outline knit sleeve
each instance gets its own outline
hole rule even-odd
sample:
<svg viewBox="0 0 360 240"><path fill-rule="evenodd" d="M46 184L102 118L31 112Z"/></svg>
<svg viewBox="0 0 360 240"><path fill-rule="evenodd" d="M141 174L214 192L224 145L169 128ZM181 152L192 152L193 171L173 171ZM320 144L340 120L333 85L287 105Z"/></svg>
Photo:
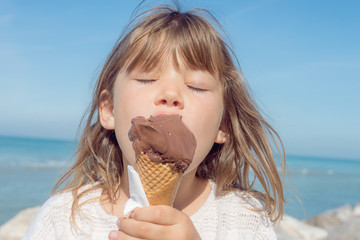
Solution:
<svg viewBox="0 0 360 240"><path fill-rule="evenodd" d="M276 240L277 238L276 234L274 230L273 225L267 217L265 218L267 219L262 219L266 221L265 223L260 225L255 235L255 239L272 240Z"/></svg>
<svg viewBox="0 0 360 240"><path fill-rule="evenodd" d="M256 199L251 196L242 193L238 191L231 192L223 196L216 196L213 190L206 202L200 210L191 217L192 220L196 228L202 239L207 240L233 239L236 240L276 240L277 238L270 218L266 214L253 210L256 209L261 209L261 203Z"/></svg>
<svg viewBox="0 0 360 240"><path fill-rule="evenodd" d="M55 228L53 218L56 214L55 209L51 206L53 206L54 198L50 198L49 200L45 202L35 217L33 221L28 229L26 234L23 238L23 240L33 240L52 239L56 239Z"/></svg>
<svg viewBox="0 0 360 240"><path fill-rule="evenodd" d="M269 218L261 213L255 212L249 209L247 204L227 206L225 202L219 209L218 215L219 217L218 221L216 239L225 239L248 240L276 240L277 238L273 228L273 225Z"/></svg>
<svg viewBox="0 0 360 240"><path fill-rule="evenodd" d="M66 192L61 194L56 194L46 201L40 209L29 228L23 240L29 240L56 239L67 239L63 237L65 237L71 230L70 224L71 208L73 200L72 193L70 192Z"/></svg>
<svg viewBox="0 0 360 240"><path fill-rule="evenodd" d="M254 211L262 208L261 203L255 198L249 195L238 192L234 192L234 196L238 200L232 203L237 202L238 206L234 205L227 207L227 211L234 213L230 213L236 220L237 227L234 227L235 231L230 233L232 234L228 239L245 239L268 240L276 240L277 238L273 226L273 224L270 219L265 212L260 212ZM231 202L229 198L227 203ZM238 209L235 211L231 209ZM227 224L231 224L229 221Z"/></svg>
<svg viewBox="0 0 360 240"><path fill-rule="evenodd" d="M64 192L55 195L45 202L39 211L32 223L23 239L24 240L31 240L54 239L60 240L101 239L106 239L111 230L118 229L116 225L117 217L106 214L103 210L100 204L99 198L101 194L101 190L96 190L83 196L79 201L79 204L86 202L74 216L74 219L71 219L71 212L73 201L73 197L71 192Z"/></svg>

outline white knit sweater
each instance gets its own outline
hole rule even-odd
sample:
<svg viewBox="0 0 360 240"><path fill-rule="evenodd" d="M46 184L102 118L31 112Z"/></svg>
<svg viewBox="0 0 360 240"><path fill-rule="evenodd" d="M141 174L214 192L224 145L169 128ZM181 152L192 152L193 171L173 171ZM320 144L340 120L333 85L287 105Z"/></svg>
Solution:
<svg viewBox="0 0 360 240"><path fill-rule="evenodd" d="M212 182L212 190L208 198L204 204L195 214L190 217L203 240L218 239L240 239L244 240L259 239L277 239L272 224L269 219L253 211L248 208L259 208L261 205L255 198L244 198L240 192L232 192L224 196L220 197L215 196L215 186ZM76 222L81 231L71 225L70 221L71 209L73 198L71 192L66 192L52 197L44 204L35 218L23 240L62 239L62 240L89 239L103 240L108 239L108 235L110 231L118 229L116 225L117 217L109 215L102 209L99 200L86 204L81 208L83 213L86 217L80 214L76 214ZM81 201L101 196L101 190L96 190L84 197Z"/></svg>

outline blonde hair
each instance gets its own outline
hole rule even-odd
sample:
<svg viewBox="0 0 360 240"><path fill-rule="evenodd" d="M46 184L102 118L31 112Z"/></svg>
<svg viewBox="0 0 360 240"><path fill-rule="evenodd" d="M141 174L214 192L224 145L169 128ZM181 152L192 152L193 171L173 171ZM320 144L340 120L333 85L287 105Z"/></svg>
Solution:
<svg viewBox="0 0 360 240"><path fill-rule="evenodd" d="M264 207L255 211L267 211L272 220L277 220L282 216L284 200L282 183L277 171L272 150L268 138L273 142L285 164L285 158L282 144L278 135L270 125L265 121L248 91L242 75L233 62L237 60L225 39L214 26L222 27L215 18L207 10L196 9L183 13L178 5L174 7L168 6L159 6L146 11L135 17L129 24L109 55L103 67L97 83L89 113L80 139L75 162L72 166L54 187L53 194L65 183L60 192L72 190L74 198L72 210L72 220L74 220L74 214L81 206L79 200L82 196L95 189L102 189L106 195L108 199L113 199L119 190L121 176L123 172L122 154L117 142L114 132L103 128L100 123L98 113L98 107L101 102L112 97L115 80L120 71L130 72L135 69L148 70L155 68L168 56L172 56L175 64L178 68L178 57L188 68L208 71L220 80L223 88L224 112L222 125L224 132L228 133L228 140L222 145L215 144L205 159L198 167L197 176L215 181L218 194L224 193L238 189L245 191L263 201ZM264 192L256 191L253 187L256 178L262 186ZM84 191L79 191L84 185L92 184ZM254 179L250 180L250 168L253 172ZM106 89L108 94L102 94ZM278 147L277 139L282 149Z"/></svg>

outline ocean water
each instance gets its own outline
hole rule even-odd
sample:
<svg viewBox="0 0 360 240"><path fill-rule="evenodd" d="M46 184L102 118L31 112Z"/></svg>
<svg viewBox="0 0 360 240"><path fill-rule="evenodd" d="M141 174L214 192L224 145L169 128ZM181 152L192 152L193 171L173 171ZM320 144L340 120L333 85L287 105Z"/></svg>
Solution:
<svg viewBox="0 0 360 240"><path fill-rule="evenodd" d="M19 211L23 209L40 205L49 198L51 190L54 185L66 166L69 166L72 156L76 149L74 142L68 141L49 140L12 137L8 137L0 136L0 225L16 215Z"/></svg>
<svg viewBox="0 0 360 240"><path fill-rule="evenodd" d="M327 210L339 207L348 204L352 206L360 202L360 160L336 159L321 158L301 156L288 156L287 163L290 178L286 179L286 186L292 188L299 200L296 199L293 195L286 191L287 199L289 202L285 208L286 213L299 219L308 219Z"/></svg>
<svg viewBox="0 0 360 240"><path fill-rule="evenodd" d="M0 136L0 226L23 209L40 205L50 197L51 190L54 185L66 168L70 166L77 145L70 141L50 140ZM331 159L289 155L287 159L288 171L290 178L286 179L285 195L288 203L285 207L285 213L299 219L308 219L327 210L339 207L346 204L354 205L360 202L360 160Z"/></svg>

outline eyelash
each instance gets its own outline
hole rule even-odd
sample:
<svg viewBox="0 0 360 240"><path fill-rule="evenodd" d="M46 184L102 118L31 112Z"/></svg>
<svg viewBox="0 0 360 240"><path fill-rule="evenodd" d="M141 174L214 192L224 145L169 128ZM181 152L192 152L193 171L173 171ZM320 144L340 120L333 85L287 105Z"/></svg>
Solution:
<svg viewBox="0 0 360 240"><path fill-rule="evenodd" d="M154 79L134 79L141 84L146 85L151 84L157 80ZM200 88L199 88L188 85L187 86L190 90L195 92L198 93L202 93L208 90Z"/></svg>
<svg viewBox="0 0 360 240"><path fill-rule="evenodd" d="M202 93L208 90L205 89L194 87L187 85L187 86L190 90L195 92L198 93Z"/></svg>
<svg viewBox="0 0 360 240"><path fill-rule="evenodd" d="M150 84L151 84L157 80L151 79L135 79L136 81L140 83L145 85Z"/></svg>

